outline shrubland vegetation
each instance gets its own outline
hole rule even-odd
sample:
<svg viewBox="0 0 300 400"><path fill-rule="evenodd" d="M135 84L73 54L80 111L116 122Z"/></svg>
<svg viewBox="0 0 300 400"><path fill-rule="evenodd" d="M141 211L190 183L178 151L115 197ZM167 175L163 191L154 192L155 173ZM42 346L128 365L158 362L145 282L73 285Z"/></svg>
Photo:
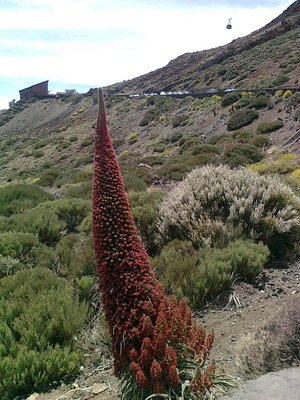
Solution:
<svg viewBox="0 0 300 400"><path fill-rule="evenodd" d="M74 337L84 325L87 315L87 305L79 301L77 296L73 293L72 285L66 280L58 277L48 269L35 268L28 270L20 271L11 276L3 277L0 281L0 302L1 306L0 315L0 377L0 394L2 400L10 400L20 395L24 396L34 390L44 390L49 383L77 373L82 359L82 354L78 351Z"/></svg>
<svg viewBox="0 0 300 400"><path fill-rule="evenodd" d="M145 116L139 125L144 129L156 125L162 130L167 126L172 133L160 138L150 138L149 152L144 156L139 153L140 131L130 131L115 140L121 149L119 159L126 189L136 225L152 261L154 271L170 293L187 300L193 310L197 310L230 287L236 278L251 283L266 266L278 260L292 260L299 252L299 200L297 196L300 179L300 167L296 154L276 152L266 158L265 149L271 145L271 133L286 127L281 119L254 122L263 110L270 109L276 100L285 107L296 109L299 103L299 94L279 93L274 97L260 92L240 94L230 93L222 98L198 99L187 98L182 101L185 108L177 115L178 99L157 97L146 99L142 107ZM24 138L24 158L35 160L32 169L11 172L5 185L0 186L0 332L0 371L5 378L0 384L0 397L7 400L34 390L43 390L54 381L77 373L83 360L81 345L73 340L89 319L88 302L96 280L96 270L91 231L92 141L73 134L62 139L58 131L52 139L60 154L78 142L83 153L68 161L63 168L51 161L45 161L42 153L47 154L50 139L46 138L34 143ZM204 110L217 111L228 129L224 134L206 137L199 132L186 135L180 129L185 126L193 126L196 114ZM17 140L4 139L0 149L4 161L21 145ZM182 181L172 190L159 184L170 181ZM41 325L49 324L49 331L42 331Z"/></svg>

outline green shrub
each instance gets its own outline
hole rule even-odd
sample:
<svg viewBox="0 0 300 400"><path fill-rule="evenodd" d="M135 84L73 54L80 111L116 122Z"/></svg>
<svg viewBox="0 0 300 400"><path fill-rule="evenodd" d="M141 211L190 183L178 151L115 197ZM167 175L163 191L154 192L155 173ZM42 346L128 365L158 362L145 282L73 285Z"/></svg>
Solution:
<svg viewBox="0 0 300 400"><path fill-rule="evenodd" d="M53 210L56 214L60 220L64 222L66 231L68 233L74 232L81 222L91 211L91 202L87 200L77 199L61 199L59 200L53 201L46 204L45 205L49 210Z"/></svg>
<svg viewBox="0 0 300 400"><path fill-rule="evenodd" d="M34 258L34 252L35 248L39 246L39 242L36 236L30 233L10 232L4 232L0 234L0 252L1 262L2 268L0 265L0 277L13 273L18 269L25 264L29 264L33 262ZM9 265L14 266L10 271ZM16 262L12 262L13 259Z"/></svg>
<svg viewBox="0 0 300 400"><path fill-rule="evenodd" d="M282 74L280 75L279 75L275 78L273 79L272 84L275 86L280 86L284 84L289 81L289 76Z"/></svg>
<svg viewBox="0 0 300 400"><path fill-rule="evenodd" d="M231 167L236 167L240 165L244 165L253 163L258 162L263 158L262 152L256 147L249 144L241 143L236 144L234 143L231 145L227 145L223 154L221 158L221 162L230 166Z"/></svg>
<svg viewBox="0 0 300 400"><path fill-rule="evenodd" d="M196 166L200 166L215 161L215 154L206 153L204 154L200 154L195 156L189 155L191 154L186 154L171 158L165 162L163 166L158 170L159 174L170 179L178 181L182 179L187 173L192 171Z"/></svg>
<svg viewBox="0 0 300 400"><path fill-rule="evenodd" d="M91 136L89 136L85 138L81 141L81 147L85 147L89 146L93 144L93 137Z"/></svg>
<svg viewBox="0 0 300 400"><path fill-rule="evenodd" d="M162 250L159 256L156 257L152 260L153 268L156 273L168 291L176 295L177 298L186 297L190 305L194 308L201 306L205 298L206 292L206 278L204 281L199 279L201 274L198 270L198 255L191 242L175 240L167 244ZM224 277L222 276L220 280Z"/></svg>
<svg viewBox="0 0 300 400"><path fill-rule="evenodd" d="M228 106L234 103L240 99L240 95L236 92L232 92L232 93L225 94L221 102L221 106L224 107Z"/></svg>
<svg viewBox="0 0 300 400"><path fill-rule="evenodd" d="M65 223L61 221L53 210L43 208L38 206L23 213L9 218L5 222L5 229L14 231L23 232L27 232L31 233L36 234L40 242L45 244L51 246L58 242L65 228Z"/></svg>
<svg viewBox="0 0 300 400"><path fill-rule="evenodd" d="M224 242L232 239L236 234L237 229L241 231L244 237L267 244L273 255L277 257L287 255L289 251L293 252L299 240L299 229L300 225L299 210L300 201L287 186L275 177L264 177L244 168L233 170L225 166L221 165L217 167L209 166L195 169L175 188L169 194L163 201L160 208L158 228L163 242L178 239L192 241L195 245L200 247L213 246L219 243L220 239Z"/></svg>
<svg viewBox="0 0 300 400"><path fill-rule="evenodd" d="M190 151L192 155L195 155L208 153L212 154L213 153L217 154L221 154L221 150L217 145L207 144L197 144L199 145L195 145Z"/></svg>
<svg viewBox="0 0 300 400"><path fill-rule="evenodd" d="M171 137L170 140L171 143L175 143L179 141L182 137L182 133L178 132L174 132Z"/></svg>
<svg viewBox="0 0 300 400"><path fill-rule="evenodd" d="M133 132L133 134L132 132L129 138L129 143L132 144L136 142L137 142L138 138L138 137L137 133Z"/></svg>
<svg viewBox="0 0 300 400"><path fill-rule="evenodd" d="M269 136L269 135L262 134L258 134L254 136L253 137L249 143L259 148L264 148L270 145L271 144L271 140Z"/></svg>
<svg viewBox="0 0 300 400"><path fill-rule="evenodd" d="M230 131L236 130L241 128L250 124L256 119L257 119L259 115L257 111L255 110L250 110L246 109L248 110L240 110L235 112L229 119L227 125L227 129Z"/></svg>
<svg viewBox="0 0 300 400"><path fill-rule="evenodd" d="M92 172L91 170L77 169L69 169L71 170L67 170L60 175L55 182L57 187L59 187L63 186L67 184L75 184L87 181L92 179Z"/></svg>
<svg viewBox="0 0 300 400"><path fill-rule="evenodd" d="M48 270L37 268L32 270L17 272L14 276L4 278L0 280L0 370L0 397L4 400L12 400L17 396L23 396L33 391L45 390L50 383L78 372L81 360L81 355L75 347L74 337L83 326L87 312L87 305L79 303L78 299L74 296L72 288L68 282L56 276Z"/></svg>
<svg viewBox="0 0 300 400"><path fill-rule="evenodd" d="M87 236L72 233L63 237L62 238L57 245L55 251L56 263L60 264L59 265L59 272L64 276L71 276L94 275L96 272L95 260L91 235Z"/></svg>
<svg viewBox="0 0 300 400"><path fill-rule="evenodd" d="M151 122L157 118L159 114L159 110L155 107L153 108L152 108L146 112L142 120L141 120L139 125L142 126L146 126L150 124Z"/></svg>
<svg viewBox="0 0 300 400"><path fill-rule="evenodd" d="M159 190L151 190L153 191L143 192L130 193L129 198L131 208L137 228L145 246L149 254L152 255L157 251L157 247L156 240L157 232L156 223L158 215L159 206L165 194Z"/></svg>
<svg viewBox="0 0 300 400"><path fill-rule="evenodd" d="M263 93L255 96L251 96L251 97L249 100L248 105L247 107L251 109L253 108L256 109L261 109L270 106L271 102L271 98L269 94L265 93Z"/></svg>
<svg viewBox="0 0 300 400"><path fill-rule="evenodd" d="M43 157L45 153L41 150L35 150L34 152L33 150L32 156L35 158L39 158Z"/></svg>
<svg viewBox="0 0 300 400"><path fill-rule="evenodd" d="M234 142L235 141L242 143L248 144L249 142L255 135L252 131L244 130L237 130L239 131L234 131L234 132L229 134L230 136L230 137L234 138Z"/></svg>
<svg viewBox="0 0 300 400"><path fill-rule="evenodd" d="M124 174L123 172L124 185L127 192L137 192L146 190L147 186L144 180L132 173L128 171L127 170Z"/></svg>
<svg viewBox="0 0 300 400"><path fill-rule="evenodd" d="M166 113L171 111L175 109L178 103L178 100L174 98L169 97L157 96L152 96L147 99L147 104L148 106L155 105L156 108L159 115L163 113Z"/></svg>
<svg viewBox="0 0 300 400"><path fill-rule="evenodd" d="M180 146L179 153L182 154L193 148L196 145L201 144L198 138L196 137L192 137L192 138L187 140L181 141L179 143Z"/></svg>
<svg viewBox="0 0 300 400"><path fill-rule="evenodd" d="M233 152L229 150L227 151L225 151L224 154L223 154L220 162L227 165L231 168L235 168L240 166L244 166L248 164L249 162L247 158L241 154L237 152Z"/></svg>
<svg viewBox="0 0 300 400"><path fill-rule="evenodd" d="M152 156L148 156L144 157L140 160L141 162L151 166L156 165L162 165L164 162L163 156L159 155L150 155Z"/></svg>
<svg viewBox="0 0 300 400"><path fill-rule="evenodd" d="M90 294L93 287L95 283L95 277L91 276L82 276L82 277L76 280L76 284L80 300L88 300Z"/></svg>
<svg viewBox="0 0 300 400"><path fill-rule="evenodd" d="M38 185L43 186L53 186L54 183L57 178L60 174L59 170L56 168L52 168L47 171L43 172L38 178L36 182Z"/></svg>
<svg viewBox="0 0 300 400"><path fill-rule="evenodd" d="M50 143L50 140L48 139L45 139L41 140L35 143L33 146L34 149L39 149L44 147Z"/></svg>
<svg viewBox="0 0 300 400"><path fill-rule="evenodd" d="M92 213L90 213L87 217L83 219L79 227L80 234L81 233L90 234L88 233L92 232Z"/></svg>
<svg viewBox="0 0 300 400"><path fill-rule="evenodd" d="M211 137L208 139L208 143L214 145L220 145L222 146L224 144L231 143L232 141L232 133L226 132L226 133L219 135L215 135ZM238 132L240 132L239 130Z"/></svg>
<svg viewBox="0 0 300 400"><path fill-rule="evenodd" d="M276 174L285 175L290 173L294 171L299 168L299 163L297 160L297 155L293 153L280 153L272 155L272 158L265 159L257 163L250 166L249 167L251 170L260 174Z"/></svg>
<svg viewBox="0 0 300 400"><path fill-rule="evenodd" d="M172 120L172 127L175 128L181 126L186 126L189 121L189 115L185 114L179 114L181 115L176 115Z"/></svg>
<svg viewBox="0 0 300 400"><path fill-rule="evenodd" d="M90 164L92 164L93 160L93 156L92 154L88 154L88 155L81 157L75 160L74 165L75 167L79 167L84 166Z"/></svg>
<svg viewBox="0 0 300 400"><path fill-rule="evenodd" d="M158 142L158 143L154 145L152 149L154 150L152 151L159 153L163 153L165 151L166 147L166 145L164 143L160 142Z"/></svg>
<svg viewBox="0 0 300 400"><path fill-rule="evenodd" d="M9 216L15 214L34 207L38 204L46 201L52 199L52 196L48 193L42 190L39 186L31 184L11 184L0 188L0 215Z"/></svg>
<svg viewBox="0 0 300 400"><path fill-rule="evenodd" d="M194 309L202 306L205 302L214 298L225 288L229 287L232 280L238 277L250 282L260 273L268 258L269 254L268 248L261 243L256 244L250 241L238 240L230 243L227 247L220 249L215 248L195 250L191 242L186 241L174 240L162 248L161 254L153 259L153 267L163 283L170 291L180 297L186 297L189 303Z"/></svg>
<svg viewBox="0 0 300 400"><path fill-rule="evenodd" d="M92 183L89 179L89 181L84 182L70 186L67 187L64 196L66 198L78 198L86 200L90 200L92 195Z"/></svg>
<svg viewBox="0 0 300 400"><path fill-rule="evenodd" d="M35 258L35 262L36 266L49 269L55 272L55 273L59 272L60 268L61 268L58 257L57 257L55 253L55 249L53 247L49 247L41 244L39 247L35 248L34 252Z"/></svg>
<svg viewBox="0 0 300 400"><path fill-rule="evenodd" d="M224 259L228 258L227 259L231 266L231 273L234 273L235 276L243 278L246 282L251 282L255 279L258 274L262 272L263 267L266 263L270 255L269 249L262 242L254 243L248 240L237 240L233 242L230 242L226 249L223 249L224 255Z"/></svg>
<svg viewBox="0 0 300 400"><path fill-rule="evenodd" d="M281 120L274 120L276 121L268 122L264 122L260 123L257 127L257 132L260 133L267 133L272 132L281 128L284 126L284 122Z"/></svg>
<svg viewBox="0 0 300 400"><path fill-rule="evenodd" d="M290 90L286 90L283 95L284 100L285 99L288 98L292 96L292 91Z"/></svg>

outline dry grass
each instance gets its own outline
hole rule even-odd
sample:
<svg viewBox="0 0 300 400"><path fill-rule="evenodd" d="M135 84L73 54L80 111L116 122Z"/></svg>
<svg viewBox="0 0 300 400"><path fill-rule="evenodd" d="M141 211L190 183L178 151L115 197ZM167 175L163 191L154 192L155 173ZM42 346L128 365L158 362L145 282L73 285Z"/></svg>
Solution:
<svg viewBox="0 0 300 400"><path fill-rule="evenodd" d="M262 328L253 333L250 333L241 338L237 347L237 360L238 366L243 377L247 379L256 377L272 371L276 371L285 368L293 366L300 366L300 309L299 305L300 299L300 295L289 298L277 313L270 318Z"/></svg>

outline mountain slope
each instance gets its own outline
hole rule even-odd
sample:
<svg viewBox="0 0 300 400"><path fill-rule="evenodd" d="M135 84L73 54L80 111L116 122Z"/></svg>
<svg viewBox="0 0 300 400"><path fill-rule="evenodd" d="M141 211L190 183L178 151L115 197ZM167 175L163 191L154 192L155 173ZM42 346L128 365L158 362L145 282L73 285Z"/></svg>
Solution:
<svg viewBox="0 0 300 400"><path fill-rule="evenodd" d="M113 92L136 93L157 90L182 90L197 91L201 89L234 87L238 88L267 87L274 85L300 87L298 79L300 72L300 0L296 0L286 11L263 28L243 38L239 38L228 45L205 51L185 54L172 61L165 67L129 81L107 87L108 122L117 152L127 169L134 168L141 163L151 166L151 174L139 170L138 175L146 175L146 181L170 177L178 179L193 167L208 162L227 162L233 147L228 144L235 141L236 134L229 131L228 124L233 114L240 110L250 113L253 106L257 111L257 117L245 126L248 137L246 144L259 141L256 137L264 122L278 127L260 139L264 150L266 141L271 146L279 146L299 130L300 108L298 98L294 93L291 98L278 95L271 97L265 94L247 95L228 105L223 105L221 97L215 96L202 99L190 96L183 98L160 96L133 98L114 96ZM14 108L0 115L0 181L24 179L37 180L46 174L56 177L76 171L85 171L83 176L90 176L93 150L92 145L93 128L97 113L97 96L90 90L90 96L76 95L68 99L57 99L53 98L23 103L18 101ZM204 144L211 144L211 136L227 135L229 142L215 153L210 150L204 157L203 152L208 151ZM233 165L254 162L239 155ZM70 177L62 182L73 181ZM250 148L251 153L257 149Z"/></svg>
<svg viewBox="0 0 300 400"><path fill-rule="evenodd" d="M297 85L300 71L300 1L297 0L284 12L264 27L242 38L237 39L227 45L204 51L184 54L173 60L166 66L150 73L125 82L113 85L107 89L114 92L148 92L160 90L181 90L186 89L194 91L207 87L227 87L232 86L244 88L267 87L273 84L281 74L287 74L288 79L284 82L288 85Z"/></svg>

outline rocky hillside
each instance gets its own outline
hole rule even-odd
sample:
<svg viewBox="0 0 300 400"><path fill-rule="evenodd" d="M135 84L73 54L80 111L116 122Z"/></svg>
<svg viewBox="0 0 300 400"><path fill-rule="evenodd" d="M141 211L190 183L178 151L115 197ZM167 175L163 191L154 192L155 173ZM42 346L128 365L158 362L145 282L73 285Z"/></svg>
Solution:
<svg viewBox="0 0 300 400"><path fill-rule="evenodd" d="M196 91L203 88L219 87L224 88L232 87L243 88L255 88L283 85L298 85L300 57L300 1L297 0L283 13L264 27L244 37L235 40L229 44L209 50L184 54L170 62L167 66L129 81L114 85L108 89L117 92L132 92L166 90L185 90Z"/></svg>
<svg viewBox="0 0 300 400"><path fill-rule="evenodd" d="M184 54L172 61L165 67L134 79L113 86L108 89L117 92L131 92L165 90L184 90L196 91L203 88L219 87L224 88L228 87L247 88L257 88L282 85L298 86L299 69L300 13L300 4L299 0L293 3L287 10L264 27L244 37L235 40L227 45L204 51Z"/></svg>
<svg viewBox="0 0 300 400"><path fill-rule="evenodd" d="M300 87L298 80L300 72L300 1L298 0L281 15L263 28L243 38L239 38L228 45L205 51L182 55L165 67L143 76L105 88L107 95L108 121L115 146L121 162L129 170L135 169L140 163L148 165L138 170L138 177L147 182L162 179L180 179L184 173L206 162L227 163L232 166L247 164L258 161L266 150L279 147L299 130L300 102L296 87ZM91 96L77 95L63 99L52 98L23 103L18 101L14 107L0 115L0 159L1 181L22 180L39 181L45 174L56 178L73 170L90 175L93 155L92 142L94 125L97 113L97 95L91 91ZM222 97L215 95L201 99L194 96L179 97L157 96L125 97L114 95L113 92L134 93L174 90L187 90L191 93L204 88L241 88L247 90L243 92L224 92ZM280 91L270 94L263 92L251 92L251 88L262 88L283 86L293 88L292 92ZM221 135L228 141L216 148L202 146L215 146ZM241 128L243 139L236 140ZM244 147L242 153L239 144L242 140Z"/></svg>

